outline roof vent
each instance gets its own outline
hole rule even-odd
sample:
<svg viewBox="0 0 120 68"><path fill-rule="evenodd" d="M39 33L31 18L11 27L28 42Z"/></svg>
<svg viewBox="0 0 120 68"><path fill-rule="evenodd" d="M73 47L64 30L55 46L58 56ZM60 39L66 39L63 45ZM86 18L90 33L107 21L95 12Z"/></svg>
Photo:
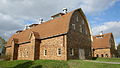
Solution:
<svg viewBox="0 0 120 68"><path fill-rule="evenodd" d="M39 24L42 24L43 23L43 19L41 18L39 18Z"/></svg>
<svg viewBox="0 0 120 68"><path fill-rule="evenodd" d="M63 8L63 13L66 14L67 14L67 8Z"/></svg>
<svg viewBox="0 0 120 68"><path fill-rule="evenodd" d="M25 25L24 31L25 30L29 29L29 25Z"/></svg>
<svg viewBox="0 0 120 68"><path fill-rule="evenodd" d="M102 32L101 30L100 35L103 35L103 31Z"/></svg>

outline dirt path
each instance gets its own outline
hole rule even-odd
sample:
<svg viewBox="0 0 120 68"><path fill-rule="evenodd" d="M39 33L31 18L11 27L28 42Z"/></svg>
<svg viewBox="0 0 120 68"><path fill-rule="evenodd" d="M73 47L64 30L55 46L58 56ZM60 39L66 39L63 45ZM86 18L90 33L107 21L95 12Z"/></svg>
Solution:
<svg viewBox="0 0 120 68"><path fill-rule="evenodd" d="M98 63L102 63L113 64L120 64L120 62L109 62L103 61L99 61L87 60L83 60L85 61Z"/></svg>

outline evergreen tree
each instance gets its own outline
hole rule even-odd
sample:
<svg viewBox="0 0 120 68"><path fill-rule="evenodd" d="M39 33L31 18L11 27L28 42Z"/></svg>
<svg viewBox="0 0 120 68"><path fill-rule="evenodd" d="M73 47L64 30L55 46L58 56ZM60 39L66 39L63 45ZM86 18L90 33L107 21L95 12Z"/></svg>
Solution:
<svg viewBox="0 0 120 68"><path fill-rule="evenodd" d="M117 51L120 58L120 42L117 47Z"/></svg>
<svg viewBox="0 0 120 68"><path fill-rule="evenodd" d="M5 46L6 42L1 36L0 39L0 52L1 54L5 54Z"/></svg>

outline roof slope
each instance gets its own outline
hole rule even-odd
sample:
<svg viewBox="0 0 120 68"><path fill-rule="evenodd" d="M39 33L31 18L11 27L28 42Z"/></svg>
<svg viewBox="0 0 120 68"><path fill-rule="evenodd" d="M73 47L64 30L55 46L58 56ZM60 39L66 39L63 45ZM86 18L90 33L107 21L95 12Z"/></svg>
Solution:
<svg viewBox="0 0 120 68"><path fill-rule="evenodd" d="M92 46L94 49L101 48L107 48L112 47L110 45L110 43L111 45L110 40L112 36L112 33L108 33L106 34L93 36L93 41Z"/></svg>
<svg viewBox="0 0 120 68"><path fill-rule="evenodd" d="M18 39L18 43L20 43L30 41L29 38L30 33L33 32L36 34L40 34L38 35L37 36L38 39L46 38L52 36L61 34L66 33L68 32L70 20L73 13L79 9L72 11L58 18L53 19L38 25L32 28L25 30L24 30L18 34L14 34L11 38L9 38L7 45L10 45L13 38L14 38Z"/></svg>

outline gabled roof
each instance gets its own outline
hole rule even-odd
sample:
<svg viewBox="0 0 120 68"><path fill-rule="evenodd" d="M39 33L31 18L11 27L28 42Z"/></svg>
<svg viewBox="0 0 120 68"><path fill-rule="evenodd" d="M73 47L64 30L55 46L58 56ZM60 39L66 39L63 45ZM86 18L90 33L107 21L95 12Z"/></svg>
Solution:
<svg viewBox="0 0 120 68"><path fill-rule="evenodd" d="M110 40L112 36L112 33L108 33L106 34L93 36L93 39L92 48L96 49L103 48L110 48L111 46Z"/></svg>
<svg viewBox="0 0 120 68"><path fill-rule="evenodd" d="M85 14L84 16L84 13L83 13L81 8L80 8L78 9L77 9L73 11L66 13L68 14L63 15L60 17L53 19L50 20L41 24L39 24L32 28L25 30L24 30L18 34L14 34L11 38L9 38L7 45L11 45L11 41L13 38L17 38L18 39L18 43L22 43L30 41L29 37L31 33L32 32L33 32L37 39L42 39L54 36L67 33L69 29L69 25L70 23L71 17L75 11L80 11L80 12L86 20Z"/></svg>
<svg viewBox="0 0 120 68"><path fill-rule="evenodd" d="M74 11L78 11L76 10L75 10L73 11L72 11L58 18L52 19L48 21L41 24L39 24L36 26L32 28L25 30L24 30L18 34L14 34L11 38L9 38L7 45L10 45L11 44L11 40L14 38L17 38L18 39L18 43L20 43L30 41L29 38L30 33L33 32L36 34L40 34L36 36L38 37L37 38L41 39L56 35L63 34L63 33L67 33L69 28L69 24L71 17L74 12Z"/></svg>

